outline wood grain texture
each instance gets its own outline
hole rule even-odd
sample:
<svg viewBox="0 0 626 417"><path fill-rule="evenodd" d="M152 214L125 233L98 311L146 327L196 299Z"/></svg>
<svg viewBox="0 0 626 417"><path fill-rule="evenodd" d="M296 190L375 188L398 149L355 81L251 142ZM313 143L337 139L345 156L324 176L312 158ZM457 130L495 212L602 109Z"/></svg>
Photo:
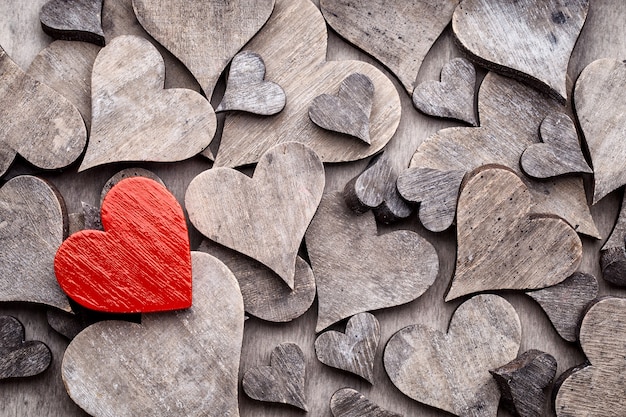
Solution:
<svg viewBox="0 0 626 417"><path fill-rule="evenodd" d="M109 191L102 204L101 215L104 231L84 230L71 236L59 247L54 260L54 270L60 286L74 300L81 305L92 310L115 313L132 313L174 310L191 307L192 277L190 247L185 217L182 208L167 189L151 179L137 177L124 179Z"/></svg>
<svg viewBox="0 0 626 417"><path fill-rule="evenodd" d="M43 343L39 341L25 341L25 334L24 327L20 321L14 317L10 316L0 316L0 380L12 378L18 378L31 377L39 374L45 371L49 366L52 360L52 356L49 348Z"/></svg>
<svg viewBox="0 0 626 417"><path fill-rule="evenodd" d="M512 2L494 3L487 0L466 0L457 7L452 18L452 27L461 48L475 61L481 65L505 74L519 78L547 91L563 102L567 99L566 80L568 64L577 39L585 21L589 7L589 0L566 1L562 0L527 0Z"/></svg>
<svg viewBox="0 0 626 417"><path fill-rule="evenodd" d="M103 0L50 0L41 8L40 18L42 29L53 38L71 41L76 41L89 42L100 46L104 46L105 40L101 22L101 16Z"/></svg>
<svg viewBox="0 0 626 417"><path fill-rule="evenodd" d="M626 195L621 205L620 212L613 229L603 246L600 252L600 265L603 279L615 285L626 287Z"/></svg>
<svg viewBox="0 0 626 417"><path fill-rule="evenodd" d="M473 126L478 126L478 121L476 117L474 101L476 80L476 72L473 64L465 58L455 58L442 67L440 81L427 81L418 85L413 92L412 97L413 105L422 112L431 116L455 119L466 122Z"/></svg>
<svg viewBox="0 0 626 417"><path fill-rule="evenodd" d="M320 0L320 7L328 24L343 37L356 46L370 54L388 68L400 81L408 93L412 94L419 69L428 51L450 21L454 10L460 0L447 0L443 1L423 0L396 1L392 0L376 0L365 2L354 2L346 0Z"/></svg>
<svg viewBox="0 0 626 417"><path fill-rule="evenodd" d="M83 330L88 327L82 317L72 312L67 312L56 309L48 309L46 312L46 318L49 325L53 330L71 340Z"/></svg>
<svg viewBox="0 0 626 417"><path fill-rule="evenodd" d="M259 161L252 179L238 171L228 168L210 169L200 174L190 183L185 196L185 204L191 222L205 237L259 261L278 274L290 288L294 288L294 276L297 253L305 233L321 199L325 181L323 164L312 150L300 143L290 142L277 145L266 152ZM215 199L216 191L222 198Z"/></svg>
<svg viewBox="0 0 626 417"><path fill-rule="evenodd" d="M208 254L193 252L193 306L186 310L141 316L141 324L119 321L103 321L90 326L73 339L63 356L62 371L63 379L69 395L77 404L92 416L99 417L114 415L119 417L144 415L159 416L170 416L175 413L187 416L203 416L208 414L239 417L237 402L237 375L243 332L244 315L243 303L236 279L223 264Z"/></svg>
<svg viewBox="0 0 626 417"><path fill-rule="evenodd" d="M415 400L462 417L496 416L500 393L497 386L488 371L512 361L516 356L521 342L521 326L519 317L513 307L503 298L493 295L478 295L461 304L452 317L447 333L442 333L422 325L409 326L395 333L387 344L384 354L384 366L393 384L406 395Z"/></svg>
<svg viewBox="0 0 626 417"><path fill-rule="evenodd" d="M357 391L351 388L343 388L334 393L330 401L330 407L334 417L401 417L401 415L384 409L369 400Z"/></svg>
<svg viewBox="0 0 626 417"><path fill-rule="evenodd" d="M317 285L318 307L316 333L340 320L362 312L401 305L419 297L432 285L439 271L439 259L432 245L418 234L408 230L393 231L379 236L373 214L368 212L358 216L347 207L340 192L325 194L306 234L306 245Z"/></svg>
<svg viewBox="0 0 626 417"><path fill-rule="evenodd" d="M291 343L283 343L275 348L272 352L269 366L261 366L247 370L242 378L242 386L245 393L250 397L260 401L273 402L292 405L308 412L305 395L306 364L303 352L297 344Z"/></svg>
<svg viewBox="0 0 626 417"><path fill-rule="evenodd" d="M469 172L483 165L496 164L507 166L521 176L528 185L536 205L532 212L552 214L563 218L580 233L599 238L599 232L592 218L581 178L577 177L554 178L549 181L533 181L523 176L519 164L520 157L528 146L539 141L538 131L540 123L548 114L566 111L564 107L536 91L520 83L489 72L481 84L478 100L480 127L454 127L441 130L432 135L421 144L413 156L408 170L400 174L398 185L404 176L418 176L426 168L447 173L451 171ZM426 196L434 199L421 200L420 213L424 210L430 215L426 219L435 224L440 231L444 225L449 226L453 223L457 200L450 198L461 183L462 176L452 175L455 182L447 180L447 187L438 191L446 196L443 204L438 194L430 193ZM409 198L408 191L400 189L402 196ZM441 218L437 221L433 219L432 213L438 213ZM426 175L425 182L433 181ZM519 116L523 108L524 117ZM418 177L410 182L420 181Z"/></svg>
<svg viewBox="0 0 626 417"><path fill-rule="evenodd" d="M593 171L586 161L581 149L575 124L569 116L563 113L556 113L545 117L540 126L540 135L543 142L531 145L522 153L520 163L524 173L531 177L543 179L571 173L592 173Z"/></svg>
<svg viewBox="0 0 626 417"><path fill-rule="evenodd" d="M92 75L92 120L89 144L79 172L102 164L123 161L141 161L170 162L183 160L198 154L210 144L216 129L216 119L210 103L199 94L185 89L173 89L163 90L165 71L163 60L155 47L145 39L134 36L123 36L116 38L100 51L94 63Z"/></svg>
<svg viewBox="0 0 626 417"><path fill-rule="evenodd" d="M116 185L123 180L127 178L134 178L138 177L147 178L152 180L167 188L160 177L153 172L149 170L142 168L127 168L121 170L117 172L113 175L105 182L100 194L100 206L102 206L104 200L109 191Z"/></svg>
<svg viewBox="0 0 626 417"><path fill-rule="evenodd" d="M626 298L607 297L600 300L590 307L582 322L580 332L580 343L590 364L580 369L569 373L562 382L555 396L555 409L558 417L588 416L618 416L626 414L626 405L623 400L624 386L623 377L626 366L626 361L623 354L625 347L624 334L626 334Z"/></svg>
<svg viewBox="0 0 626 417"><path fill-rule="evenodd" d="M590 274L580 272L576 272L565 280L557 285L540 290L529 292L526 293L537 302L548 316L554 327L562 338L570 342L577 342L579 325L585 312L589 305L598 295L599 286L596 278Z"/></svg>
<svg viewBox="0 0 626 417"><path fill-rule="evenodd" d="M511 362L496 369L490 371L497 382L502 395L501 401L515 416L524 417L542 417L548 414L546 391L555 377L557 366L556 359L550 354L533 349L525 352Z"/></svg>
<svg viewBox="0 0 626 417"><path fill-rule="evenodd" d="M593 203L596 203L610 192L626 184L626 166L621 156L625 153L626 149L621 142L626 132L626 115L621 95L617 92L626 87L626 62L610 59L596 60L587 66L583 71L577 81L574 93L575 103L575 108L591 157L594 170L594 186Z"/></svg>
<svg viewBox="0 0 626 417"><path fill-rule="evenodd" d="M266 77L279 84L284 90L288 100L283 111L272 118L261 118L244 114L228 114L226 118L220 145L215 161L216 166L235 167L257 162L265 151L276 144L288 141L302 142L313 149L324 162L340 162L361 159L379 152L391 138L397 129L401 111L398 93L391 81L379 70L370 64L354 60L326 61L327 35L325 23L319 10L308 0L278 0L271 18L264 27L245 48L257 53L264 58L266 65ZM354 73L360 73L371 79L375 91L370 119L370 146L356 138L341 138L338 134L321 129L308 119L308 109L313 99L322 94L336 94L343 79ZM260 137L257 132L265 132Z"/></svg>
<svg viewBox="0 0 626 417"><path fill-rule="evenodd" d="M372 384L376 353L380 337L380 325L375 316L369 313L359 313L350 318L346 324L345 333L338 332L333 330L320 334L315 341L315 350L318 360L326 365L359 375Z"/></svg>
<svg viewBox="0 0 626 417"><path fill-rule="evenodd" d="M531 214L532 198L527 187L515 173L507 169L484 167L469 174L461 189L457 211L457 258L455 274L446 298L449 301L464 295L487 290L544 288L560 283L576 271L582 260L582 242L574 230L562 219L549 215Z"/></svg>

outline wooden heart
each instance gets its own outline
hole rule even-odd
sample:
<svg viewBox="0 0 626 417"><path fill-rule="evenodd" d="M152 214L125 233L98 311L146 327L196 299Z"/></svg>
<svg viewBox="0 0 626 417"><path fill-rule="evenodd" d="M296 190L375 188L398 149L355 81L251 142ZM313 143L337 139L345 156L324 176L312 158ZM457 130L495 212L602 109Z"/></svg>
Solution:
<svg viewBox="0 0 626 417"><path fill-rule="evenodd" d="M211 97L220 75L233 57L264 25L272 13L274 6L274 0L241 0L237 2L209 1L201 4L180 0L164 3L158 0L133 0L133 7L139 21L145 30L161 44L178 58L191 72L201 85L206 97Z"/></svg>
<svg viewBox="0 0 626 417"><path fill-rule="evenodd" d="M335 392L331 398L330 403L330 408L334 417L402 417L402 415L383 409L369 400L357 391L350 388L344 388Z"/></svg>
<svg viewBox="0 0 626 417"><path fill-rule="evenodd" d="M324 162L343 162L361 159L379 152L391 138L397 129L400 120L401 108L398 92L387 76L370 64L357 60L326 61L327 29L319 9L309 0L277 0L272 16L262 30L246 45L246 49L255 52L264 58L266 66L266 78L281 85L288 99L285 108L278 115L263 118L243 113L227 114L219 148L215 161L216 166L236 167L257 162L266 150L279 143L290 141L298 141L312 148ZM372 81L375 93L373 99L369 127L371 145L367 145L363 141L319 128L308 118L308 109L314 98L322 94L336 94L342 81L353 73L363 74Z"/></svg>
<svg viewBox="0 0 626 417"><path fill-rule="evenodd" d="M622 157L626 152L626 147L622 144L623 138L626 133L626 114L624 110L623 97L618 93L626 87L626 62L610 59L601 59L593 62L586 67L577 80L574 93L575 110L590 153L594 170L594 188L593 205L610 192L626 184L626 163Z"/></svg>
<svg viewBox="0 0 626 417"><path fill-rule="evenodd" d="M582 244L576 232L563 220L550 215L531 214L532 198L528 189L517 175L507 169L484 167L472 173L461 188L457 217L457 257L455 274L446 297L446 301L477 292L489 290L512 289L531 289L542 288L558 284L574 273L582 260Z"/></svg>
<svg viewBox="0 0 626 417"><path fill-rule="evenodd" d="M0 121L0 176L4 175L18 153L30 163L42 169L59 169L70 165L81 155L87 141L85 126L79 112L69 101L46 85L25 74L0 46Z"/></svg>
<svg viewBox="0 0 626 417"><path fill-rule="evenodd" d="M261 56L253 52L244 51L237 54L233 59L230 68L226 90L216 112L238 110L260 115L272 115L281 111L285 107L286 99L284 91L278 84L270 81L264 81L265 73L265 64Z"/></svg>
<svg viewBox="0 0 626 417"><path fill-rule="evenodd" d="M577 342L578 331L580 322L589 304L597 297L599 288L597 280L593 275L577 271L561 283L551 287L526 293L538 303L547 315L559 335L565 340L571 342Z"/></svg>
<svg viewBox="0 0 626 417"><path fill-rule="evenodd" d="M540 133L543 143L531 144L522 154L520 162L522 168L527 175L537 178L547 178L570 173L592 173L593 171L587 163L583 155L574 123L569 116L563 113L557 113L547 116L540 125Z"/></svg>
<svg viewBox="0 0 626 417"><path fill-rule="evenodd" d="M564 103L567 97L566 81L568 65L572 51L585 21L589 7L589 0L564 1L560 0L524 0L512 2L494 3L488 0L466 0L461 3L454 12L452 23L454 33L462 50L478 63L505 74L515 76L548 91Z"/></svg>
<svg viewBox="0 0 626 417"><path fill-rule="evenodd" d="M297 253L304 234L319 204L325 184L324 167L317 155L309 148L300 143L290 142L277 145L266 152L259 161L252 179L238 171L228 168L212 169L205 171L194 178L189 185L185 197L185 205L192 223L202 234L214 241L244 254L262 263L275 272L293 289Z"/></svg>
<svg viewBox="0 0 626 417"><path fill-rule="evenodd" d="M420 207L428 207L425 226L430 230L439 231L450 226L454 219L457 203L456 197L461 178L456 174L446 174L456 171L468 172L485 165L494 164L506 166L523 177L519 162L522 154L527 147L539 141L538 131L541 121L549 114L566 111L564 107L540 93L520 83L489 72L481 84L478 100L480 127L454 127L441 130L421 143L412 159L408 170L400 174L397 184L403 197L413 201L408 190L401 187L402 180L419 185L424 171L434 173L422 177L426 184L436 184L437 188L425 196L433 199L421 200ZM580 233L601 238L588 207L582 178L568 176L555 178L548 181L534 181L524 178L533 196L536 206L533 211L539 213L549 213L563 218ZM431 176L444 176L444 181L436 183ZM524 112L525 117L519 117L520 110ZM424 192L415 192L419 197ZM405 175L413 178L404 180Z"/></svg>
<svg viewBox="0 0 626 417"><path fill-rule="evenodd" d="M409 94L413 92L418 71L428 51L450 21L454 10L460 0L412 0L400 2L392 2L385 0L370 0L366 2L355 2L347 0L320 0L320 7L326 21L338 34L377 59L395 74Z"/></svg>
<svg viewBox="0 0 626 417"><path fill-rule="evenodd" d="M626 404L623 399L624 387L624 374L626 370L626 359L624 358L626 326L626 298L607 297L600 300L590 307L582 322L580 330L580 344L588 360L588 365L565 373L555 396L555 409L558 417L590 416L621 416L626 414Z"/></svg>
<svg viewBox="0 0 626 417"><path fill-rule="evenodd" d="M393 384L406 395L415 400L460 416L496 416L500 394L496 383L490 375L489 370L507 363L516 357L521 341L521 326L519 318L513 307L503 298L493 295L478 295L461 304L452 317L447 334L421 325L416 325L405 327L392 336L384 350L384 366Z"/></svg>
<svg viewBox="0 0 626 417"><path fill-rule="evenodd" d="M625 246L626 238L626 194L621 204L621 209L619 215L612 232L606 241L600 252L600 263L602 274L602 278L606 281L618 286L626 286L626 250Z"/></svg>
<svg viewBox="0 0 626 417"><path fill-rule="evenodd" d="M187 308L191 306L192 277L189 241L184 213L174 196L163 186L148 178L138 177L124 179L109 191L102 204L101 215L104 231L86 230L73 235L63 242L55 257L54 268L57 279L64 291L79 304L92 310L119 313L152 312Z"/></svg>
<svg viewBox="0 0 626 417"><path fill-rule="evenodd" d="M0 189L0 218L2 222L0 231L0 301L18 301L45 304L67 311L71 310L68 300L56 281L53 268L55 254L65 236L66 221L65 206L59 193L47 181L31 176L17 176L9 181Z"/></svg>
<svg viewBox="0 0 626 417"><path fill-rule="evenodd" d="M426 81L417 86L413 92L412 98L413 104L420 111L431 116L454 119L466 122L473 126L477 126L478 122L475 115L474 102L476 79L476 72L472 63L463 58L456 58L445 64L441 70L441 81Z"/></svg>
<svg viewBox="0 0 626 417"><path fill-rule="evenodd" d="M200 94L186 89L171 89L163 90L165 71L162 57L149 41L135 36L121 36L116 38L100 51L94 63L92 78L92 117L90 141L79 171L83 171L95 166L113 162L132 161L174 162L192 157L207 147L212 140L216 127L216 119L212 107Z"/></svg>
<svg viewBox="0 0 626 417"><path fill-rule="evenodd" d="M315 341L315 350L318 360L326 365L353 373L362 377L373 384L374 361L380 338L380 326L376 317L369 313L360 313L350 318L346 325L345 334L335 331L328 331L319 335Z"/></svg>
<svg viewBox="0 0 626 417"><path fill-rule="evenodd" d="M369 128L369 123L374 93L374 85L366 75L356 73L347 77L341 82L337 95L323 94L314 98L308 111L311 121L323 129L356 137L360 139L369 145L371 142Z"/></svg>
<svg viewBox="0 0 626 417"><path fill-rule="evenodd" d="M303 352L297 344L291 343L283 343L275 348L271 353L270 366L261 366L247 370L244 375L242 381L243 390L249 397L261 401L273 402L292 405L308 412L305 395L305 380L306 366Z"/></svg>
<svg viewBox="0 0 626 417"><path fill-rule="evenodd" d="M320 331L340 320L362 312L405 304L418 298L432 285L439 271L439 260L434 247L417 233L407 230L400 230L378 236L375 219L371 211L358 216L345 205L341 193L336 192L324 196L305 236L308 253L316 280L318 296L318 317L316 331Z"/></svg>
<svg viewBox="0 0 626 417"><path fill-rule="evenodd" d="M45 371L49 366L52 360L52 355L49 348L43 343L38 341L25 341L25 336L24 327L20 321L11 316L0 316L0 380L11 378L21 378L37 375Z"/></svg>
<svg viewBox="0 0 626 417"><path fill-rule="evenodd" d="M80 41L93 43L100 46L104 46L105 42L101 21L101 16L103 0L50 0L41 7L40 18L42 29L53 38L71 41Z"/></svg>
<svg viewBox="0 0 626 417"><path fill-rule="evenodd" d="M242 344L244 318L243 303L237 282L230 271L220 262L208 254L194 252L192 256L193 268L193 306L186 310L141 316L141 324L118 321L105 321L94 324L76 336L67 348L62 362L62 377L69 395L81 408L94 417L114 416L125 417L144 415L170 417L173 413L186 416L203 416L208 414L239 417L237 395L239 359Z"/></svg>

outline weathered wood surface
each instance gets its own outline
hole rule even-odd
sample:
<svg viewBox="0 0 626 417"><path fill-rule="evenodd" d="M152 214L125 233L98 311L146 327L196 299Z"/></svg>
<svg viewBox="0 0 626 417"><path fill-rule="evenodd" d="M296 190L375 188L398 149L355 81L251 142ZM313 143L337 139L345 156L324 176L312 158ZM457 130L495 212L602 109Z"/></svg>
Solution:
<svg viewBox="0 0 626 417"><path fill-rule="evenodd" d="M401 415L384 409L370 401L356 390L349 388L343 388L334 393L330 401L330 408L334 417L402 417Z"/></svg>
<svg viewBox="0 0 626 417"><path fill-rule="evenodd" d="M149 170L141 168L127 168L117 172L113 175L105 182L100 195L99 206L102 206L104 200L109 191L116 185L121 181L127 178L131 178L138 177L148 178L154 181L167 188L160 177L153 172ZM84 204L81 203L81 205L84 210Z"/></svg>
<svg viewBox="0 0 626 417"><path fill-rule="evenodd" d="M50 0L41 8L40 18L42 29L53 38L71 41L76 41L89 42L100 46L104 46L105 40L101 20L103 0Z"/></svg>
<svg viewBox="0 0 626 417"><path fill-rule="evenodd" d="M621 204L621 208L618 218L612 231L601 250L600 255L600 261L602 276L605 280L619 286L626 286L626 195L624 195L624 199Z"/></svg>
<svg viewBox="0 0 626 417"><path fill-rule="evenodd" d="M0 316L0 380L12 378L18 378L31 377L39 374L45 371L49 366L52 359L50 350L44 343L37 341L25 341L25 332L24 327L21 322L14 317L10 316Z"/></svg>

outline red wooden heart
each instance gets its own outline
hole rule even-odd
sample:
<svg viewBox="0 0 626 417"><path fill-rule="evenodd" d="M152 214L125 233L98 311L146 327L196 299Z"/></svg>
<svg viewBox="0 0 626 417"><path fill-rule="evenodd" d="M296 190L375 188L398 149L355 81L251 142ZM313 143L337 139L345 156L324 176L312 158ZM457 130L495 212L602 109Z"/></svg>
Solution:
<svg viewBox="0 0 626 417"><path fill-rule="evenodd" d="M142 177L124 179L110 190L103 201L101 213L104 231L86 230L74 234L64 241L56 254L54 264L56 277L61 287L70 297L83 306L94 310L119 313L151 312L189 308L192 302L192 281L190 247L186 223L183 211L176 199L165 187L150 179Z"/></svg>

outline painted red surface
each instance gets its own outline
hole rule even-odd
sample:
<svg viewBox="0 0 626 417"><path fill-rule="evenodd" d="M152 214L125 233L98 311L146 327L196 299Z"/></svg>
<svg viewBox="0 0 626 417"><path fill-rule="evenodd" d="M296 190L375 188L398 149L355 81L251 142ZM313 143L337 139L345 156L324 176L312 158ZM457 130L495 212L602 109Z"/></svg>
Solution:
<svg viewBox="0 0 626 417"><path fill-rule="evenodd" d="M54 268L58 282L67 295L83 306L98 311L121 313L153 312L189 308L192 302L192 277L190 247L186 223L183 211L176 199L165 187L148 178L135 177L122 180L109 191L103 202L101 212L104 231L86 230L74 234L64 241L55 256Z"/></svg>

